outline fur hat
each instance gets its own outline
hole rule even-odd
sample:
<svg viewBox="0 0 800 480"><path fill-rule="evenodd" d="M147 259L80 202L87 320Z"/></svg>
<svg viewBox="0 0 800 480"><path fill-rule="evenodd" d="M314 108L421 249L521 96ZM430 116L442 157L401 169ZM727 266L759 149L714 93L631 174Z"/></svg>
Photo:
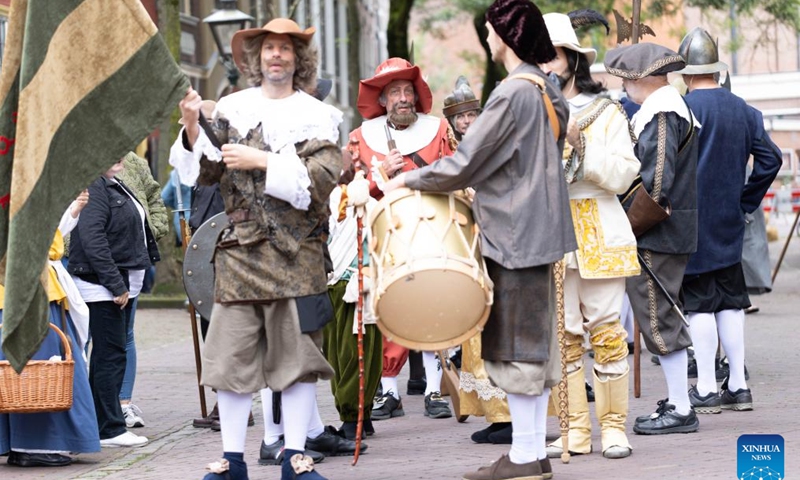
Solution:
<svg viewBox="0 0 800 480"><path fill-rule="evenodd" d="M492 26L495 32L503 41L524 62L535 65L548 62L556 57L556 52L550 39L549 34L541 13L537 6L529 0L496 0L488 9L486 13L486 19Z"/></svg>
<svg viewBox="0 0 800 480"><path fill-rule="evenodd" d="M394 80L406 80L412 82L417 98L415 108L417 112L426 114L430 112L433 104L433 96L428 85L422 77L419 67L401 58L394 57L386 60L377 67L373 78L360 81L357 105L358 110L365 119L375 118L386 113L386 108L379 103L379 98L385 87Z"/></svg>
<svg viewBox="0 0 800 480"><path fill-rule="evenodd" d="M683 57L670 49L657 44L645 42L616 48L606 53L604 64L609 74L626 79L635 80L654 75L664 75L684 68L686 63Z"/></svg>
<svg viewBox="0 0 800 480"><path fill-rule="evenodd" d="M233 35L231 42L232 53L235 64L243 71L244 61L244 42L251 38L270 33L281 34L285 34L297 38L307 45L316 31L315 27L310 27L302 31L297 23L290 19L286 18L275 18L260 28L255 28L240 30Z"/></svg>

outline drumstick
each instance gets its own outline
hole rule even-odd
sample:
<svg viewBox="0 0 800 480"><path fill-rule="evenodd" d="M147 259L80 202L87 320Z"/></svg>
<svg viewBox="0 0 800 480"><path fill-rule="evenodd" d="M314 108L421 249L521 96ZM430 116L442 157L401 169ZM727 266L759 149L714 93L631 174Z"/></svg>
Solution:
<svg viewBox="0 0 800 480"><path fill-rule="evenodd" d="M394 140L392 137L390 129L387 123L384 126L387 139L387 144L389 152L397 148ZM384 180L384 181L388 182L390 178L385 171L382 164L378 168L379 171Z"/></svg>

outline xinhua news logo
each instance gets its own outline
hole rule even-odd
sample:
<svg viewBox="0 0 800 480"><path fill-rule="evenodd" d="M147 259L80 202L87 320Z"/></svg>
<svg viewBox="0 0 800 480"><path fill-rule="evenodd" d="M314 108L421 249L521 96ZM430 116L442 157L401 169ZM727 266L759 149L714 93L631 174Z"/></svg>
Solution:
<svg viewBox="0 0 800 480"><path fill-rule="evenodd" d="M739 480L784 480L784 438L779 435L764 435L748 434L739 436L737 447L738 456L737 469Z"/></svg>

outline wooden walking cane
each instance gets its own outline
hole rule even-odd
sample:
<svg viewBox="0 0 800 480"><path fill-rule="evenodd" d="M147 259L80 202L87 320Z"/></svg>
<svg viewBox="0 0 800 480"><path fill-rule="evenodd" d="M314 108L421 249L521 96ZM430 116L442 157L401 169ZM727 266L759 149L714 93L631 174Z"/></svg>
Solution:
<svg viewBox="0 0 800 480"><path fill-rule="evenodd" d="M189 302L188 312L189 311L192 330L192 335L196 367L198 390L200 402L201 418L207 417L207 408L204 388L201 384L202 367L200 354L199 339L197 324L196 312L193 304ZM181 232L182 244L182 253L185 255L188 246L191 240L191 236L185 216L189 208L184 208L179 175L176 170L176 178L179 182L176 186L176 198L178 207L173 213L179 215L179 223Z"/></svg>
<svg viewBox="0 0 800 480"><path fill-rule="evenodd" d="M553 263L553 271L555 279L557 317L557 337L561 354L560 356L561 366L561 379L558 385L558 415L562 444L562 450L561 459L563 463L569 463L570 458L568 432L569 434L569 409L568 396L567 363L564 353L566 349L565 310L564 287L564 277L565 273L563 260Z"/></svg>
<svg viewBox="0 0 800 480"><path fill-rule="evenodd" d="M358 412L355 441L356 445L352 462L352 466L356 466L360 454L363 428L365 396L365 381L364 348L363 344L364 336L363 314L364 300L365 295L363 283L363 218L366 212L365 206L354 206L354 213L356 216L357 266L358 297L356 314L357 328L357 338L359 381L358 406Z"/></svg>

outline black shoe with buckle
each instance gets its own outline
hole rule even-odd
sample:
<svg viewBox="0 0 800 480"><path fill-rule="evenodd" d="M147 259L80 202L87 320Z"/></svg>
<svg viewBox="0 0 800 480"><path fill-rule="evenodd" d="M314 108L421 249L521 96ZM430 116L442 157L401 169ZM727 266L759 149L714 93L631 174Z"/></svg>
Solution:
<svg viewBox="0 0 800 480"><path fill-rule="evenodd" d="M281 465L283 461L285 440L282 435L277 441L267 446L263 439L262 441L258 463L261 465ZM305 450L304 454L312 458L316 464L324 461L325 457L322 453L312 450Z"/></svg>
<svg viewBox="0 0 800 480"><path fill-rule="evenodd" d="M396 417L404 416L402 401L395 398L390 390L389 392L375 400L371 415L371 419L374 421L384 420Z"/></svg>
<svg viewBox="0 0 800 480"><path fill-rule="evenodd" d="M453 416L448 402L442 398L441 393L437 391L428 394L425 398L425 408L424 415L431 418L448 418Z"/></svg>
<svg viewBox="0 0 800 480"><path fill-rule="evenodd" d="M355 440L356 436L357 426L357 422L343 422L342 426L339 428L338 433L341 436L349 440ZM366 425L362 425L362 430L361 435L362 440L366 438L366 430L367 429L363 428Z"/></svg>
<svg viewBox="0 0 800 480"><path fill-rule="evenodd" d="M689 433L696 432L699 428L699 421L693 409L690 409L688 415L680 415L673 408L662 413L655 418L651 418L646 421L636 423L633 428L634 432L638 434L649 435L653 435L679 433Z"/></svg>
<svg viewBox="0 0 800 480"><path fill-rule="evenodd" d="M345 456L352 455L355 451L355 442L351 440L346 439L339 435L337 429L331 426L327 426L321 434L315 438L306 438L306 452L313 450L321 453L326 456ZM361 444L360 452L363 453L367 451L367 444Z"/></svg>
<svg viewBox="0 0 800 480"><path fill-rule="evenodd" d="M696 386L692 385L689 390L689 398L692 406L697 414L717 414L721 413L720 400L720 395L716 392L712 392L704 396L700 396Z"/></svg>
<svg viewBox="0 0 800 480"><path fill-rule="evenodd" d="M54 453L29 453L14 451L9 451L7 464L23 467L49 467L66 466L72 463L72 457Z"/></svg>

